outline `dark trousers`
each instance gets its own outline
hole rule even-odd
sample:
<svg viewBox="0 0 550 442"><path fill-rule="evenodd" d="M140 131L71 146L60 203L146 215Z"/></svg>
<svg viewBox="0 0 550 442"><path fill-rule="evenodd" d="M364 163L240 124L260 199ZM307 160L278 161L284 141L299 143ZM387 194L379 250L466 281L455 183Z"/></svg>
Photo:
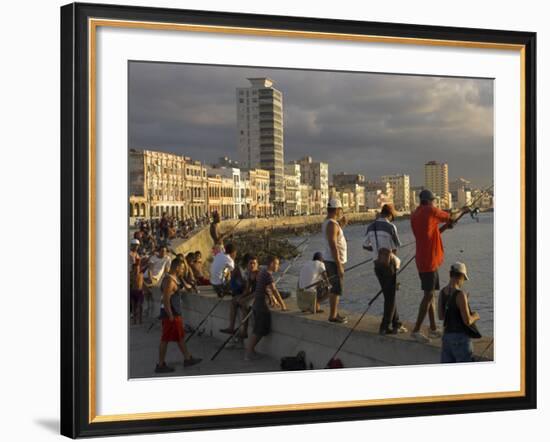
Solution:
<svg viewBox="0 0 550 442"><path fill-rule="evenodd" d="M375 272L381 287L384 298L384 309L383 318L380 326L380 330L389 330L390 323L395 331L401 326L401 324L397 310L396 299L396 290L397 286L396 269L392 259L389 266L381 265L375 262Z"/></svg>

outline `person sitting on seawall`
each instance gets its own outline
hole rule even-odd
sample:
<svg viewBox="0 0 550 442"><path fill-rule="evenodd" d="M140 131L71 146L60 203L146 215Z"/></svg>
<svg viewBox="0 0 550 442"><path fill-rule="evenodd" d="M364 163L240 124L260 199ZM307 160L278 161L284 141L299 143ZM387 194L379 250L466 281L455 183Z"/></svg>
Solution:
<svg viewBox="0 0 550 442"><path fill-rule="evenodd" d="M478 312L472 312L469 305L468 298L469 294L462 289L465 281L469 279L467 272L466 265L460 262L456 262L451 266L449 284L440 291L438 301L438 316L440 320L444 320L444 333L442 338L441 363L448 363L469 362L473 362L473 349L472 338L477 338L481 337L474 324L480 319Z"/></svg>
<svg viewBox="0 0 550 442"><path fill-rule="evenodd" d="M203 268L202 253L199 251L194 251L194 257L190 264L192 270L195 278L199 286L211 285L210 280L204 275Z"/></svg>
<svg viewBox="0 0 550 442"><path fill-rule="evenodd" d="M211 284L219 298L231 293L230 286L230 281L231 273L235 268L235 263L234 261L237 255L236 247L232 244L227 244L224 251L215 255L214 259L211 266Z"/></svg>
<svg viewBox="0 0 550 442"><path fill-rule="evenodd" d="M319 313L323 313L320 307L320 303L328 298L330 284L321 252L316 252L313 256L313 260L305 263L302 267L300 271L298 283L297 298L298 307L302 312Z"/></svg>
<svg viewBox="0 0 550 442"><path fill-rule="evenodd" d="M189 265L188 266L188 261L182 253L176 254L176 259L179 259L181 261L184 268L183 274L180 280L180 290L192 291L191 290L196 292L196 288L197 284L191 269Z"/></svg>

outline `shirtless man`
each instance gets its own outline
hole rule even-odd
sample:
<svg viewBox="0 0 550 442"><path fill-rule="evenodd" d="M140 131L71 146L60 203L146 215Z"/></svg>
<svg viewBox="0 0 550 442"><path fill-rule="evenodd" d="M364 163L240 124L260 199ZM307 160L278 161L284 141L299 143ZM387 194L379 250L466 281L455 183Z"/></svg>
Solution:
<svg viewBox="0 0 550 442"><path fill-rule="evenodd" d="M215 211L212 216L213 216L213 220L210 226L210 234L212 239L214 243L213 250L213 255L217 254L224 251L223 242L225 236L221 233L220 226L220 217L219 212Z"/></svg>

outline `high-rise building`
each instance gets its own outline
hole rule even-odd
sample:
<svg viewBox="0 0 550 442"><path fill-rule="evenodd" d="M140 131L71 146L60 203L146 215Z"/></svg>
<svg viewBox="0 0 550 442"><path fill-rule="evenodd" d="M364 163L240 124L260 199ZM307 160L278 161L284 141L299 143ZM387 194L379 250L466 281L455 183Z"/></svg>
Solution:
<svg viewBox="0 0 550 442"><path fill-rule="evenodd" d="M425 164L424 170L425 180L425 187L433 192L439 199L441 208L450 208L449 193L448 167L447 163L439 163L436 161L430 161Z"/></svg>
<svg viewBox="0 0 550 442"><path fill-rule="evenodd" d="M328 163L320 162L314 162L311 157L305 157L294 163L300 165L301 183L311 185L313 197L311 206L310 207L311 214L321 214L326 208L328 204L329 194L329 178Z"/></svg>
<svg viewBox="0 0 550 442"><path fill-rule="evenodd" d="M268 78L248 78L251 84L249 88L237 88L237 109L238 147L241 167L245 169L252 169L259 168L269 171L270 181L270 200L276 213L282 213L284 200L284 181L283 100L282 93L273 87L273 81Z"/></svg>
<svg viewBox="0 0 550 442"><path fill-rule="evenodd" d="M390 186L393 192L393 199L395 208L399 211L409 212L410 208L410 179L409 175L401 174L396 174L394 175L389 175L381 177L381 181L389 183Z"/></svg>

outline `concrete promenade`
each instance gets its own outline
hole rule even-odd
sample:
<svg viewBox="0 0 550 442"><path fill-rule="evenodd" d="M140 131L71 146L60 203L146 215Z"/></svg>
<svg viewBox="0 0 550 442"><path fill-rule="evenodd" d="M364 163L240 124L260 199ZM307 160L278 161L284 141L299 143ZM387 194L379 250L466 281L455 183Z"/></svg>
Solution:
<svg viewBox="0 0 550 442"><path fill-rule="evenodd" d="M218 330L227 326L230 300L225 298L201 327L200 336L196 335L190 340L189 347L194 356L204 358L203 363L187 369L183 368L182 357L175 344L170 344L167 361L177 369L172 376L177 376L277 371L281 357L295 355L300 351L305 351L307 363L311 363L314 369L322 369L345 337L360 315L348 313L349 323L341 325L327 322L327 313L313 315L301 313L297 308L293 298L288 299L289 312L273 311L272 333L261 341L256 350L265 356L260 360L251 362L243 361L244 349L226 349L213 361L209 360L227 336ZM337 357L341 359L345 368L425 364L439 364L441 340L437 338L428 344L421 344L410 338L409 333L397 335L382 336L378 335L379 317L366 315L351 336ZM131 338L130 347L131 377L155 377L153 370L157 359L160 334L160 323L147 333L148 325L132 326L130 333ZM194 327L204 318L218 300L210 287L201 287L201 294L186 294L182 296L184 322ZM474 341L475 352L478 359L490 341L490 336ZM483 354L483 361L491 361L493 357L493 346ZM410 331L413 324L405 323Z"/></svg>

